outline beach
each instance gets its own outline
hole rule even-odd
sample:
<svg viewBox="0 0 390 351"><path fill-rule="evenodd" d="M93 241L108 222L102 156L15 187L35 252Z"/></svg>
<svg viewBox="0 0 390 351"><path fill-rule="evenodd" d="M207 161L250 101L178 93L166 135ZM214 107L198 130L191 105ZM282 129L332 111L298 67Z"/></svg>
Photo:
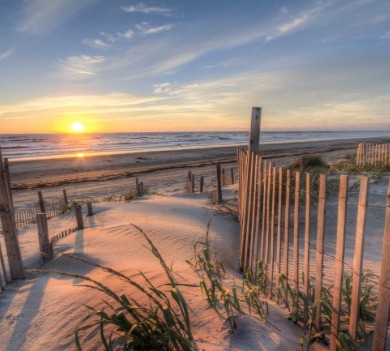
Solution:
<svg viewBox="0 0 390 351"><path fill-rule="evenodd" d="M222 310L218 313L207 305L205 294L199 287L203 272L192 268L186 261L194 260L194 244L204 238L210 221L210 247L227 272L223 280L227 287L242 286L243 277L238 268L240 237L240 228L237 219L237 204L238 190L237 181L236 147L210 148L100 156L68 159L23 161L11 162L10 166L15 210L37 201L37 191L42 190L45 199L62 199L62 190L66 189L70 199L95 199L93 206L94 216L89 217L83 207L84 229L62 235L54 243L55 259L43 265L37 238L37 227L33 225L19 230L19 238L27 279L12 282L0 296L0 343L7 350L69 350L75 348L74 332L87 312L84 305L102 309L102 301L115 302L103 293L83 286L85 282L77 277L70 277L57 272L85 276L103 283L119 294L127 294L133 298L143 300L143 296L125 283L93 264L110 267L145 285L140 271L157 286L162 287L168 283L158 259L150 251L150 247L138 227L142 229L154 243L180 283L187 285L181 289L189 305L195 345L199 348L210 351L265 350L301 350L300 338L306 330L287 319L287 310L264 298L268 312L266 324L246 314L237 316L237 329L231 332L227 317ZM266 145L261 148L262 157L280 166L286 166L299 159L301 155L315 154L332 163L356 152L356 140L329 141ZM364 267L379 275L380 249L383 235L384 209L388 175L371 184L370 208L367 221L366 235L370 238L366 246ZM204 176L207 191L216 185L215 165L218 161L226 171L234 170L235 184L223 187L223 204L217 205L210 200L208 193L186 194L187 171L196 175L196 193L200 176ZM324 285L333 284L337 205L336 198L330 198L327 207ZM355 228L353 219L356 214L358 192L351 191L350 216L347 231L346 266L351 267ZM49 220L49 238L54 237L76 226L73 210ZM148 194L128 202L115 202L111 196L135 190L135 176L148 188ZM81 333L80 340L86 350L101 350L100 334L96 331ZM310 264L312 275L315 270L315 250L313 246ZM316 228L312 227L310 236L314 244L316 239ZM350 189L360 176L350 178ZM314 344L314 350L324 350L322 344ZM81 262L68 256L73 255L89 262ZM312 216L315 222L317 213L313 211ZM292 235L289 247L292 255ZM300 246L305 246L301 235ZM303 221L299 231L304 232Z"/></svg>
<svg viewBox="0 0 390 351"><path fill-rule="evenodd" d="M151 192L167 195L177 194L185 191L187 172L191 171L196 175L198 183L200 176L204 176L206 189L211 189L215 184L215 164L219 161L228 172L232 168L236 167L237 146L232 147L208 147L167 151L156 151L122 154L116 154L97 156L22 161L10 160L11 183L14 194L15 207L20 207L36 200L36 190L44 190L45 199L58 199L61 195L63 189L67 189L70 198L102 198L117 194L123 193L135 187L135 177L137 176ZM281 166L285 166L297 160L301 155L318 154L329 162L334 162L346 156L355 154L359 140L355 139L340 140L314 141L261 145L261 153L264 159L270 160ZM367 138L366 142L381 142L389 139Z"/></svg>

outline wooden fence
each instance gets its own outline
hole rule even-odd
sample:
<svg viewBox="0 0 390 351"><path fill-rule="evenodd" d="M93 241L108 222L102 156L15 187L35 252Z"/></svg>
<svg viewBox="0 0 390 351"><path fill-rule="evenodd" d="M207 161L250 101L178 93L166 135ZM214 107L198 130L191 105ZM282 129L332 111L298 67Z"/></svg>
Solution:
<svg viewBox="0 0 390 351"><path fill-rule="evenodd" d="M376 143L359 143L358 145L356 157L356 166L374 165L378 165L379 164L385 166L390 164L390 143L374 144Z"/></svg>
<svg viewBox="0 0 390 351"><path fill-rule="evenodd" d="M373 350L384 350L386 339L389 316L390 296L390 196L390 181L388 186L387 203L382 205L372 205L384 219L384 231L382 262L371 267L375 273L380 273L380 279L363 274L363 259L369 189L369 178L361 175L358 194L348 186L349 179L348 175L305 174L275 166L265 161L255 152L238 150L239 197L240 243L240 266L245 273L249 272L263 288L264 294L271 299L286 305L295 319L301 321L305 325L313 318L315 330L321 331L326 322L328 323L327 336L330 340L330 350L337 350L340 341L338 337L341 329L347 329L351 338L355 341L361 341L360 327L364 324L365 328L374 330ZM372 286L372 291L378 299L375 323L364 320L360 314L362 285L367 283L367 278ZM345 306L345 300L342 294L343 280L346 276L350 276L352 281L350 306ZM335 223L336 238L332 245L327 244L325 240L326 232L325 227L331 222ZM325 306L319 301L324 301L326 292L330 301L331 318L324 314ZM348 246L354 241L354 248L348 247L348 255L345 254L347 230L349 234ZM351 310L348 318L344 314L346 308ZM332 189L336 193L333 198L328 196ZM352 227L355 233L350 234ZM347 211L349 224L347 227Z"/></svg>

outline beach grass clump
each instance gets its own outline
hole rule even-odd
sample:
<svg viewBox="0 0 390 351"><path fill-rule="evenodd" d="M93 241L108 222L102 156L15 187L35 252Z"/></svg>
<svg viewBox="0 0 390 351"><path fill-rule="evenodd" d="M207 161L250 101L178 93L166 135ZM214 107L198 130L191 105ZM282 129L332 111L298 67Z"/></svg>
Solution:
<svg viewBox="0 0 390 351"><path fill-rule="evenodd" d="M281 274L279 280L278 298L281 304L285 305L289 312L289 318L295 322L305 326L308 330L308 334L301 338L302 346L305 342L308 351L311 345L318 340L327 343L326 335L330 335L333 309L333 286L323 287L320 301L315 301L314 294L314 285L315 279L310 276L308 294L306 295L301 291L297 292L295 288L289 285L285 276ZM356 343L349 333L349 326L352 296L352 287L353 277L352 273L348 273L344 274L342 286L342 300L340 312L340 327L337 341L340 349L349 351L355 350L358 345L362 345L369 334L375 319L377 304L373 281L379 278L369 271L364 271L362 275L362 281L360 291L360 297L358 333ZM321 310L320 329L317 329L315 323L318 305L320 305Z"/></svg>
<svg viewBox="0 0 390 351"><path fill-rule="evenodd" d="M288 166L287 168L294 170L299 170L306 171L324 169L328 169L328 165L326 161L324 161L322 157L318 155L303 155L297 160Z"/></svg>
<svg viewBox="0 0 390 351"><path fill-rule="evenodd" d="M347 159L345 158L332 165L332 170L340 172L352 173L356 174L365 173L377 173L390 172L390 164L380 163L367 163L363 165L357 165L354 159Z"/></svg>
<svg viewBox="0 0 390 351"><path fill-rule="evenodd" d="M262 301L258 286L252 284L249 271L243 281L242 286L237 286L233 277L229 276L224 267L217 259L215 254L212 250L209 242L210 222L208 224L205 238L197 240L194 245L194 257L186 261L193 269L199 273L202 279L199 284L201 290L205 295L209 306L214 309L221 318L223 314L225 319L229 324L230 329L233 333L237 328L237 317L248 314L262 321L266 321L266 315L268 312L268 305ZM228 280L234 283L225 283Z"/></svg>
<svg viewBox="0 0 390 351"><path fill-rule="evenodd" d="M81 334L93 328L99 332L102 348L106 350L133 350L190 351L199 350L193 340L189 310L186 300L180 290L181 284L176 281L172 271L165 262L157 248L143 230L137 226L133 225L145 238L152 253L158 259L167 279L166 284L157 287L141 272L143 283L139 283L127 276L113 269L97 264L76 256L68 255L70 257L93 266L127 283L131 288L136 290L140 298L135 299L134 294L126 295L119 295L108 286L101 282L88 277L77 274L58 272L63 275L79 278L86 282L82 286L97 290L104 294L107 298L100 308L86 306L89 312L75 332L77 350L83 350L81 339ZM142 304L140 300L147 300Z"/></svg>
<svg viewBox="0 0 390 351"><path fill-rule="evenodd" d="M128 190L127 192L121 194L119 200L122 201L128 202L129 201L134 200L137 196L136 192L132 190Z"/></svg>

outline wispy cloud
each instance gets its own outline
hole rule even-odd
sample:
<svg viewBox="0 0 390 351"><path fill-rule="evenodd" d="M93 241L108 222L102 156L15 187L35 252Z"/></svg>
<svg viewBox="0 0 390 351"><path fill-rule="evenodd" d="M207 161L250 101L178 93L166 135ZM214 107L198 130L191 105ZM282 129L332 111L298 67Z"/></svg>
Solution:
<svg viewBox="0 0 390 351"><path fill-rule="evenodd" d="M162 32L171 30L173 28L173 24L168 24L156 27L151 27L148 22L143 22L141 23L136 25L136 27L142 34L147 35L152 34L156 34Z"/></svg>
<svg viewBox="0 0 390 351"><path fill-rule="evenodd" d="M102 32L99 34L103 37L102 38L98 38L92 39L86 38L82 40L82 43L90 47L98 49L105 49L122 40L129 40L133 38L134 36L134 31L130 29L129 29L123 32L118 32L113 35L108 33Z"/></svg>
<svg viewBox="0 0 390 351"><path fill-rule="evenodd" d="M21 12L21 17L19 23L16 27L17 31L30 33L31 34L44 34L67 22L71 18L79 12L98 0L85 0L81 1L77 0L57 0L53 1L41 0L30 0L23 2L24 5Z"/></svg>
<svg viewBox="0 0 390 351"><path fill-rule="evenodd" d="M104 56L95 56L82 55L78 56L72 56L68 57L64 60L61 60L59 64L60 68L59 76L64 79L73 80L82 80L90 78L95 76L98 70L99 66L106 60Z"/></svg>
<svg viewBox="0 0 390 351"><path fill-rule="evenodd" d="M0 51L0 61L1 61L13 55L14 51L15 50L9 49L11 50L8 50L2 53Z"/></svg>
<svg viewBox="0 0 390 351"><path fill-rule="evenodd" d="M21 102L17 104L0 105L0 116L7 115L11 115L19 113L26 113L49 110L63 110L69 112L77 112L96 111L115 108L118 111L124 110L125 112L129 108L148 104L162 100L164 97L148 96L142 96L120 93L109 93L111 94L93 95L71 95L33 99Z"/></svg>
<svg viewBox="0 0 390 351"><path fill-rule="evenodd" d="M100 49L104 49L108 47L109 46L108 43L107 43L100 39L90 39L86 38L82 40L82 43L90 47Z"/></svg>
<svg viewBox="0 0 390 351"><path fill-rule="evenodd" d="M120 7L124 12L129 13L135 13L154 14L162 14L167 15L171 13L171 9L163 7L159 7L147 6L143 3L142 2L136 5L124 6Z"/></svg>
<svg viewBox="0 0 390 351"><path fill-rule="evenodd" d="M304 13L304 14L298 17L294 18L294 19L279 26L274 31L274 32L266 37L266 41L270 41L282 36L300 27L306 23L312 18L313 14L314 13Z"/></svg>
<svg viewBox="0 0 390 351"><path fill-rule="evenodd" d="M166 94L171 92L172 91L172 87L171 83L167 82L163 83L157 84L154 85L154 93L159 94Z"/></svg>

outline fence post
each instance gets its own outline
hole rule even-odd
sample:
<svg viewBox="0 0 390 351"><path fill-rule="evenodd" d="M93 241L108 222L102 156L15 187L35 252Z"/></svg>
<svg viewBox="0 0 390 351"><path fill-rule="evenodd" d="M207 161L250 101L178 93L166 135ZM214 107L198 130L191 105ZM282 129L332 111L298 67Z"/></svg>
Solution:
<svg viewBox="0 0 390 351"><path fill-rule="evenodd" d="M135 178L136 184L136 196L139 197L141 196L141 191L138 177Z"/></svg>
<svg viewBox="0 0 390 351"><path fill-rule="evenodd" d="M190 170L187 175L187 193L191 193L191 190L192 186L191 188L192 174Z"/></svg>
<svg viewBox="0 0 390 351"><path fill-rule="evenodd" d="M364 233L366 220L368 197L368 187L369 185L367 176L362 176L360 183L360 188L358 208L356 231L353 274L351 307L349 331L353 339L356 340L357 334L357 328L359 316L361 277L363 260L364 246Z"/></svg>
<svg viewBox="0 0 390 351"><path fill-rule="evenodd" d="M43 196L42 191L38 191L39 203L39 205L41 213L46 213L46 206Z"/></svg>
<svg viewBox="0 0 390 351"><path fill-rule="evenodd" d="M88 201L87 204L87 210L88 214L86 215L90 216L93 216L94 214L92 204L92 202Z"/></svg>
<svg viewBox="0 0 390 351"><path fill-rule="evenodd" d="M12 191L11 186L10 172L9 167L9 163L8 158L4 158L4 166L5 178L7 183L9 195L10 205L12 206L12 210L14 213L14 207Z"/></svg>
<svg viewBox="0 0 390 351"><path fill-rule="evenodd" d="M223 187L226 185L225 173L225 169L223 168L222 170L221 183Z"/></svg>
<svg viewBox="0 0 390 351"><path fill-rule="evenodd" d="M191 193L194 193L195 191L195 176L196 175L192 174L191 181Z"/></svg>
<svg viewBox="0 0 390 351"><path fill-rule="evenodd" d="M77 225L77 229L84 229L83 217L82 212L82 208L79 204L75 206L75 212Z"/></svg>
<svg viewBox="0 0 390 351"><path fill-rule="evenodd" d="M47 217L46 213L38 213L37 215L36 213L37 223L38 232L39 244L40 250L43 261L43 263L45 263L52 259L54 255L53 254L53 247L49 240L48 226L47 221Z"/></svg>
<svg viewBox="0 0 390 351"><path fill-rule="evenodd" d="M260 131L261 114L262 110L261 107L252 107L251 125L250 130L250 134L248 151L253 152L257 154L259 153Z"/></svg>
<svg viewBox="0 0 390 351"><path fill-rule="evenodd" d="M373 351L381 351L385 349L388 327L388 323L390 315L390 254L389 256L390 248L390 180L389 180L387 192L386 211L383 245L382 248L382 253L381 272L378 297L378 306L381 307L377 309L374 328Z"/></svg>
<svg viewBox="0 0 390 351"><path fill-rule="evenodd" d="M5 281L5 283L9 283L11 281L8 278L7 272L6 271L4 259L2 249L1 242L0 245L0 260L1 266Z"/></svg>
<svg viewBox="0 0 390 351"><path fill-rule="evenodd" d="M200 178L200 185L199 192L202 193L203 193L204 187L204 178L202 175Z"/></svg>
<svg viewBox="0 0 390 351"><path fill-rule="evenodd" d="M344 264L345 241L346 223L346 216L348 196L348 175L340 175L340 182L338 206L338 213L336 245L335 264L335 270L333 294L333 309L331 323L331 340L330 351L337 351L337 343L340 320L340 312L342 296L342 288Z"/></svg>
<svg viewBox="0 0 390 351"><path fill-rule="evenodd" d="M325 174L320 174L319 196L318 205L317 235L317 244L316 263L315 296L315 303L318 303L317 307L317 311L315 321L315 326L318 331L320 329L321 311L321 306L318 302L321 300L322 292L323 270L324 243L325 219L326 195L326 184L327 178Z"/></svg>
<svg viewBox="0 0 390 351"><path fill-rule="evenodd" d="M9 195L8 186L4 169L4 163L0 147L0 217L2 225L8 260L12 279L22 279L25 277L24 270L15 222L13 209Z"/></svg>
<svg viewBox="0 0 390 351"><path fill-rule="evenodd" d="M234 185L234 170L233 166L230 170L231 172L231 184Z"/></svg>
<svg viewBox="0 0 390 351"><path fill-rule="evenodd" d="M216 164L217 180L217 197L216 201L219 205L222 201L222 193L221 176L221 167L220 163L218 163Z"/></svg>
<svg viewBox="0 0 390 351"><path fill-rule="evenodd" d="M67 206L68 203L68 200L67 193L65 189L63 189L63 196L64 202Z"/></svg>

